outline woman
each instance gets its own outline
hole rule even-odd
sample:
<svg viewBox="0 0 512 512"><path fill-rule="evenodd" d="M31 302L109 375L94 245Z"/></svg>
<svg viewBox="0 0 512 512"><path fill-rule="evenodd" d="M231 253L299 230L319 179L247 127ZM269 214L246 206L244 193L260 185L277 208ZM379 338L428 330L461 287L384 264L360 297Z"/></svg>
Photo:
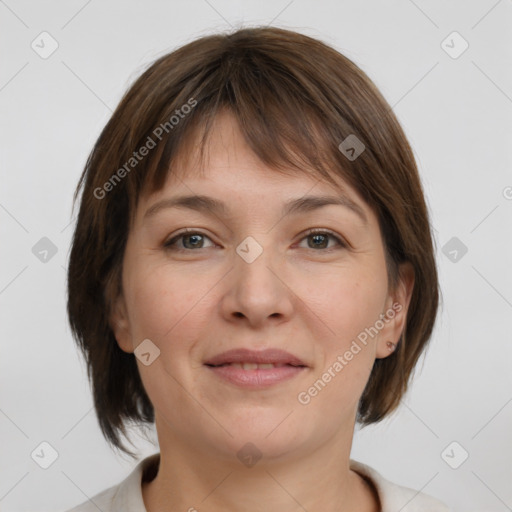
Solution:
<svg viewBox="0 0 512 512"><path fill-rule="evenodd" d="M86 357L100 426L110 444L132 455L121 440L127 421L156 425L160 451L140 462L127 479L72 510L171 512L176 510L319 511L446 511L446 506L430 496L389 482L371 467L349 459L356 420L363 426L378 422L396 410L417 361L431 337L438 305L438 283L428 215L414 157L404 134L391 109L368 77L351 61L322 42L291 31L274 28L251 28L201 38L157 60L130 88L100 136L90 156L74 197L83 191L69 263L68 312L73 333Z"/></svg>

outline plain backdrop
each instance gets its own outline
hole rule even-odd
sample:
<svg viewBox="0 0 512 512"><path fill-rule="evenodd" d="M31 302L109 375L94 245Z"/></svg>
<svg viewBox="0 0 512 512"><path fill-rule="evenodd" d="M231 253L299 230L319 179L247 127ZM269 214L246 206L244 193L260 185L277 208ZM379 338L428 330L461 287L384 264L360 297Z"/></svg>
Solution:
<svg viewBox="0 0 512 512"><path fill-rule="evenodd" d="M512 1L329 1L283 0L238 2L227 0L151 1L38 1L8 0L0 2L0 43L2 50L0 73L1 171L0 208L0 349L0 511L63 511L124 479L137 463L112 452L99 431L83 362L71 337L66 315L66 270L73 227L72 195L89 151L125 90L152 60L200 36L237 27L266 24L293 29L331 44L361 67L382 91L404 128L417 158L433 223L443 300L432 342L397 413L380 424L356 431L351 457L374 467L391 481L437 496L458 511L503 511L512 509L512 338L509 328L512 310L512 175L511 171L512 67ZM159 448L134 435L141 459ZM42 452L57 459L45 470L34 454Z"/></svg>

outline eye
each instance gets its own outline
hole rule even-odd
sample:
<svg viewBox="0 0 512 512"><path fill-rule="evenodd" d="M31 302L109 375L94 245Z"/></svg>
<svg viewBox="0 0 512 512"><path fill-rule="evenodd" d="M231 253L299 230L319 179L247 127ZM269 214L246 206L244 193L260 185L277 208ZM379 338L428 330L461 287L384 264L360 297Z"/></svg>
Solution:
<svg viewBox="0 0 512 512"><path fill-rule="evenodd" d="M304 240L309 239L313 242L310 246L308 243L308 248L319 249L327 249L326 253L336 248L335 247L327 248L328 243L329 239L334 239L338 246L342 248L346 248L347 244L338 236L334 233L328 230L322 229L312 229L307 231L305 236L301 239Z"/></svg>
<svg viewBox="0 0 512 512"><path fill-rule="evenodd" d="M164 249L171 251L179 251L183 252L195 249L200 249L209 248L204 246L204 240L212 240L208 236L200 232L195 231L190 228L176 235L164 243ZM301 240L311 239L313 244L308 244L308 248L316 249L326 249L325 253L335 249L335 247L328 247L329 239L334 240L339 247L346 248L347 244L337 235L329 230L321 229L312 229L307 231ZM211 247L215 245L212 241Z"/></svg>
<svg viewBox="0 0 512 512"><path fill-rule="evenodd" d="M203 233L191 230L185 230L164 243L165 250L176 251L186 251L190 249L202 249L208 247L204 247L204 240L206 239L211 241L209 237L204 234ZM176 242L183 241L183 245Z"/></svg>

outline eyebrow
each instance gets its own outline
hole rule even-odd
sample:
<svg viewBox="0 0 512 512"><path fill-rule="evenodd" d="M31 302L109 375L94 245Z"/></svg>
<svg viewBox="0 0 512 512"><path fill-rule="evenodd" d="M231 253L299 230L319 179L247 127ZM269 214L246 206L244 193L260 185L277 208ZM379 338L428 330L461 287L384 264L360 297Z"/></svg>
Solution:
<svg viewBox="0 0 512 512"><path fill-rule="evenodd" d="M164 209L175 208L184 208L208 214L220 215L226 217L230 210L225 203L214 198L204 195L183 195L161 200L150 207L144 214L144 220L148 219ZM289 215L310 212L325 206L332 205L343 206L351 210L358 215L365 225L368 224L368 220L362 207L345 195L342 194L338 196L306 196L288 201L284 205L282 211L282 217Z"/></svg>

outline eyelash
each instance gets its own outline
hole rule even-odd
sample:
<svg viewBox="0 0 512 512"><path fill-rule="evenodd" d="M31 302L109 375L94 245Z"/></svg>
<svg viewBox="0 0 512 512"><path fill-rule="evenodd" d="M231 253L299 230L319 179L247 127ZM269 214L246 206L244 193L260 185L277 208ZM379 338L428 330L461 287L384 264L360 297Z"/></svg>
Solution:
<svg viewBox="0 0 512 512"><path fill-rule="evenodd" d="M177 248L175 243L185 235L199 235L207 238L211 240L207 235L199 231L196 231L192 229L188 229L181 232L164 243L164 248L169 251L182 252L191 252L196 249ZM340 248L347 248L347 244L337 235L332 231L325 229L314 228L307 231L303 236L300 241L312 235L319 234L327 235L335 240ZM320 252L330 252L338 248L335 247L325 249L321 249ZM312 248L313 252L318 250Z"/></svg>

